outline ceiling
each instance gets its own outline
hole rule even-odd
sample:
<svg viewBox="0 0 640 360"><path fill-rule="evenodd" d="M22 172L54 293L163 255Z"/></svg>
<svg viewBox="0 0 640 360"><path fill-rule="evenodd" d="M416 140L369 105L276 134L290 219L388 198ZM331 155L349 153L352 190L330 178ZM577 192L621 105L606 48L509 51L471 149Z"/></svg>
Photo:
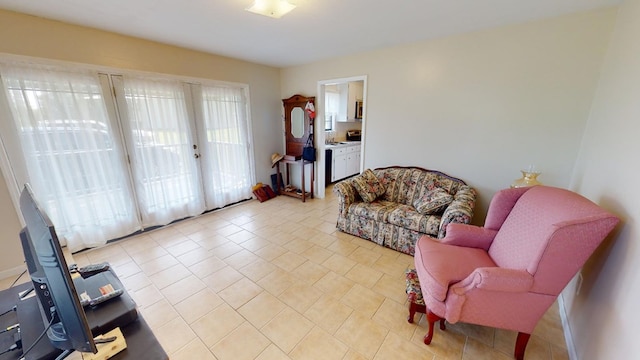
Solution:
<svg viewBox="0 0 640 360"><path fill-rule="evenodd" d="M0 8L174 45L277 67L288 67L385 47L576 12L620 4L622 0L353 0L290 0L298 7L280 19L275 19L257 15L243 10L252 4L251 0L0 0Z"/></svg>

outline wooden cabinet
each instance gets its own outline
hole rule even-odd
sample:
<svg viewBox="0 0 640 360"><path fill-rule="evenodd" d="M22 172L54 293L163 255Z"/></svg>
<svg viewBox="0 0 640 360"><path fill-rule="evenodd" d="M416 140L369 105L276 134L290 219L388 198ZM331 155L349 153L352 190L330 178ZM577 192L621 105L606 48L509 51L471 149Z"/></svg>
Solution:
<svg viewBox="0 0 640 360"><path fill-rule="evenodd" d="M359 173L360 171L360 162L361 154L360 156L361 145L352 145L350 146L337 147L333 149L332 160L332 172L331 181L334 182Z"/></svg>
<svg viewBox="0 0 640 360"><path fill-rule="evenodd" d="M300 95L294 95L287 99L283 99L284 112L285 132L286 154L298 157L302 156L303 149L309 136L313 130L313 121L305 109L308 102L315 103L315 97L307 97Z"/></svg>

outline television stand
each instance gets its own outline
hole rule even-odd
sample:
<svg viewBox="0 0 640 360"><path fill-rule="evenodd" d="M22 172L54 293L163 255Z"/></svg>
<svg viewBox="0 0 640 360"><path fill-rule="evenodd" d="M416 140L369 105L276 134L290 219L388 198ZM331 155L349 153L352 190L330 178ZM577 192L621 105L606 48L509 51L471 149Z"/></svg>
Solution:
<svg viewBox="0 0 640 360"><path fill-rule="evenodd" d="M4 328L19 322L23 343L23 350L27 349L42 332L45 326L43 322L37 300L34 296L22 300L18 299L20 293L29 290L32 286L31 282L16 285L12 288L0 291L0 312L17 305L17 310L0 317L0 328ZM111 360L168 359L167 355L161 346L143 317L139 314L137 320L120 327L127 344L127 348L113 356ZM26 360L54 360L63 352L52 347L46 336L26 355ZM13 336L0 336L0 349L7 349L15 342ZM22 356L22 352L17 350L2 355L2 360L19 360ZM94 330L94 336L101 335L102 331L98 333ZM121 301L119 297L111 301ZM101 311L100 307L93 311ZM122 296L129 296L125 292ZM102 309L109 309L107 306ZM90 322L90 327L94 327Z"/></svg>
<svg viewBox="0 0 640 360"><path fill-rule="evenodd" d="M74 350L65 350L59 355L54 359L56 360L62 360L69 356Z"/></svg>

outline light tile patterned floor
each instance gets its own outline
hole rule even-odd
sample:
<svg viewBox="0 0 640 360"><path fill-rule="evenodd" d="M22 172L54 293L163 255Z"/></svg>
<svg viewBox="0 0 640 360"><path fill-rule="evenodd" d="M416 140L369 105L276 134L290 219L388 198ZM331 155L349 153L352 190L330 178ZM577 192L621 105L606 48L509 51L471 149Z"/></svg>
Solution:
<svg viewBox="0 0 640 360"><path fill-rule="evenodd" d="M335 231L337 205L336 199L328 187L326 199L313 199L303 203L296 199L282 196L263 203L253 201L185 221L96 249L75 254L73 259L80 265L108 261L115 269L172 360L193 359L262 359L465 359L511 359L516 333L467 324L449 324L446 331L436 330L432 344L428 347L421 342L427 328L423 316L416 316L416 324L407 323L407 307L405 291L404 270L413 266L413 258L379 246L371 242ZM525 359L569 359L556 304L548 312L536 328L527 348ZM14 279L0 281L1 288L7 287Z"/></svg>

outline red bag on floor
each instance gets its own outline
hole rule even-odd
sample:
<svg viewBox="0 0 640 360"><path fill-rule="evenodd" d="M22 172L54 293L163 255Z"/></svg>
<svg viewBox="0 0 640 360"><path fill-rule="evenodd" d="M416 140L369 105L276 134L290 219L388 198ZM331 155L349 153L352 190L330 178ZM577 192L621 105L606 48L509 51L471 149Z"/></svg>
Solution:
<svg viewBox="0 0 640 360"><path fill-rule="evenodd" d="M260 202L263 202L268 200L277 196L270 186L268 185L263 185L258 187L254 187L253 193Z"/></svg>

